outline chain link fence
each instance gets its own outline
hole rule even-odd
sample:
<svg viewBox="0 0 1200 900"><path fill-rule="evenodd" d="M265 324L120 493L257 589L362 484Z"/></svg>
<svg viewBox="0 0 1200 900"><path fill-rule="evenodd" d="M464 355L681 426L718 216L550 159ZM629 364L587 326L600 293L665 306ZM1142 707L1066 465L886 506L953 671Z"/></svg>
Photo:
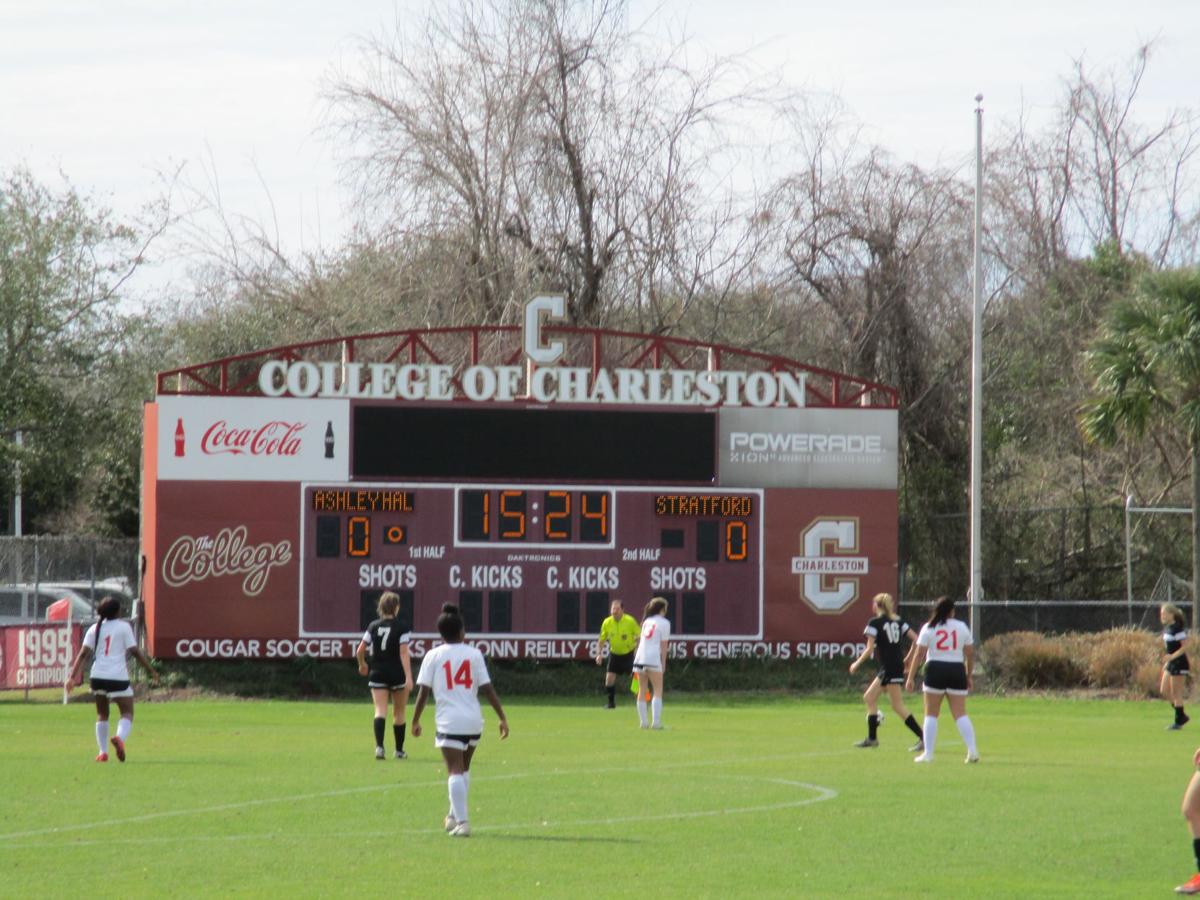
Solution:
<svg viewBox="0 0 1200 900"><path fill-rule="evenodd" d="M981 634L985 637L1016 630L1048 632L1096 631L1125 626L1158 628L1158 605L1172 601L1190 615L1192 584L1183 576L1191 573L1191 515L1130 514L1122 505L983 510ZM968 513L901 518L900 527L900 607L911 622L926 617L931 602L940 595L964 597L968 583Z"/></svg>
<svg viewBox="0 0 1200 900"><path fill-rule="evenodd" d="M89 618L94 612L95 601L110 592L130 606L138 591L139 548L137 539L106 539L70 536L0 537L0 625L45 620L51 604L68 597L71 603L71 617L77 620ZM133 615L133 609L125 608L122 615Z"/></svg>

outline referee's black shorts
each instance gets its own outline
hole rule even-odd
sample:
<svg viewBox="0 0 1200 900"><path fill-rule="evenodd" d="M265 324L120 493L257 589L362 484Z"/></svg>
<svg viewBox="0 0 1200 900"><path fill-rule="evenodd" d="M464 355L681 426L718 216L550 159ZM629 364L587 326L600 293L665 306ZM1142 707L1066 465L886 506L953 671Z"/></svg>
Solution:
<svg viewBox="0 0 1200 900"><path fill-rule="evenodd" d="M627 675L632 674L635 652L632 651L625 654L616 654L610 652L606 671L610 673L621 675Z"/></svg>

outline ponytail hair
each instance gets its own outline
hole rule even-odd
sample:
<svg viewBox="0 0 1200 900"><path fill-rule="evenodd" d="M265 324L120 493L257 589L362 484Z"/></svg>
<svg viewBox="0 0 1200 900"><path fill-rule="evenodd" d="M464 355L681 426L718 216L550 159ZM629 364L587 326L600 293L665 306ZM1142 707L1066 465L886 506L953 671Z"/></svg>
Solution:
<svg viewBox="0 0 1200 900"><path fill-rule="evenodd" d="M1166 603L1161 605L1161 610L1171 617L1174 624L1177 628L1182 628L1186 629L1186 619L1181 609L1173 603Z"/></svg>
<svg viewBox="0 0 1200 900"><path fill-rule="evenodd" d="M936 600L930 617L927 624L931 626L943 625L954 613L956 601L952 598L947 596L942 596Z"/></svg>
<svg viewBox="0 0 1200 900"><path fill-rule="evenodd" d="M668 601L662 597L654 597L649 602L645 608L644 613L644 617L656 615L660 616L665 614L668 608Z"/></svg>
<svg viewBox="0 0 1200 900"><path fill-rule="evenodd" d="M873 602L876 608L889 618L894 619L897 617L895 599L890 593L882 592L874 595Z"/></svg>
<svg viewBox="0 0 1200 900"><path fill-rule="evenodd" d="M446 642L451 643L459 642L463 639L465 630L464 623L458 608L455 604L447 603L442 606L442 612L437 621L437 626L439 633Z"/></svg>
<svg viewBox="0 0 1200 900"><path fill-rule="evenodd" d="M92 655L98 655L102 626L105 621L118 618L120 611L120 601L114 597L109 595L102 598L97 605L96 610L98 617L95 636L95 649Z"/></svg>

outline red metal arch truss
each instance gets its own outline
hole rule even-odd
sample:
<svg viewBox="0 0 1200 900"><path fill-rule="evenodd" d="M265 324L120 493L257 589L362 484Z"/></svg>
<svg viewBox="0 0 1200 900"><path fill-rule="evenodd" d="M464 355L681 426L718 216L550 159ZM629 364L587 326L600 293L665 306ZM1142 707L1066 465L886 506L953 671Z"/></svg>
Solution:
<svg viewBox="0 0 1200 900"><path fill-rule="evenodd" d="M276 361L443 364L459 369L474 365L521 365L523 360L522 329L514 324L413 329L346 336L281 346L160 372L156 378L159 395L258 396L258 373L263 364ZM590 368L593 374L604 368L632 368L678 370L725 370L783 372L805 375L807 406L831 408L898 408L899 398L895 388L777 356L734 347L680 338L546 323L542 327L543 339L562 341L566 349L558 365Z"/></svg>

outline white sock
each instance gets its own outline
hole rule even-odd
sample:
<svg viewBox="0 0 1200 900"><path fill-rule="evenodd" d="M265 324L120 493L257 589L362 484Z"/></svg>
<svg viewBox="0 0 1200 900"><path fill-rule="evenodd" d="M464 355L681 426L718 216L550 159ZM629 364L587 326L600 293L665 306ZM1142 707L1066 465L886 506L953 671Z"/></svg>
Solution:
<svg viewBox="0 0 1200 900"><path fill-rule="evenodd" d="M662 725L662 700L659 696L654 696L651 701L652 723L656 727Z"/></svg>
<svg viewBox="0 0 1200 900"><path fill-rule="evenodd" d="M962 737L970 755L977 755L976 740L972 722L966 714L955 720L959 732Z"/></svg>
<svg viewBox="0 0 1200 900"><path fill-rule="evenodd" d="M644 698L640 691L636 703L637 710L641 726L645 728L648 724L647 715L647 706Z"/></svg>
<svg viewBox="0 0 1200 900"><path fill-rule="evenodd" d="M128 740L132 727L132 718L121 717L117 727L117 737L123 742Z"/></svg>
<svg viewBox="0 0 1200 900"><path fill-rule="evenodd" d="M465 778L461 775L450 775L448 779L448 785L451 813L458 822L466 822L468 811L468 790Z"/></svg>
<svg viewBox="0 0 1200 900"><path fill-rule="evenodd" d="M97 744L101 753L107 753L107 744L109 732L109 723L106 719L105 721L97 721L95 727L95 732Z"/></svg>
<svg viewBox="0 0 1200 900"><path fill-rule="evenodd" d="M932 758L936 741L938 726L938 718L930 716L925 716L923 725L925 754L927 756Z"/></svg>
<svg viewBox="0 0 1200 900"><path fill-rule="evenodd" d="M469 770L461 774L469 792L471 778Z"/></svg>

